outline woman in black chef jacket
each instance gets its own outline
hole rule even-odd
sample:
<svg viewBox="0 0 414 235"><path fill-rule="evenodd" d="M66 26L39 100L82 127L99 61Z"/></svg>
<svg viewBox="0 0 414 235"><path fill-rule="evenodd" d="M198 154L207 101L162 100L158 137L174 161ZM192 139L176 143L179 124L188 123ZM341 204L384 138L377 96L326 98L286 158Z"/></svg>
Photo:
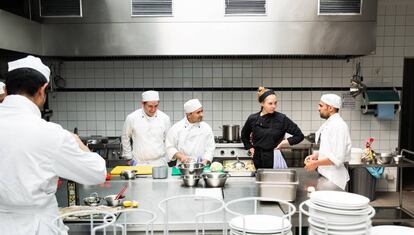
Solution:
<svg viewBox="0 0 414 235"><path fill-rule="evenodd" d="M261 107L260 111L249 116L241 132L241 138L246 149L248 149L253 157L253 161L256 168L273 168L274 162L274 148L278 149L286 145L296 145L304 139L304 135L297 125L285 115L276 111L277 98L274 91L263 87L258 87L257 97ZM293 135L285 140L284 138L286 133Z"/></svg>

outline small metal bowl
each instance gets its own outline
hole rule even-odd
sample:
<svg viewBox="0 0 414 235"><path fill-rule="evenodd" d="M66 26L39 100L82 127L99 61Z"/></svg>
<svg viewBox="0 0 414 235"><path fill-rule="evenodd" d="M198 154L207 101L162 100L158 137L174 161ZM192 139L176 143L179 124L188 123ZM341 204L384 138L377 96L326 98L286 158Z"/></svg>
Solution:
<svg viewBox="0 0 414 235"><path fill-rule="evenodd" d="M123 179L129 180L131 179L135 179L136 177L136 175L137 171L135 170L123 170L122 172L121 170L120 177Z"/></svg>
<svg viewBox="0 0 414 235"><path fill-rule="evenodd" d="M118 199L115 199L117 195L109 195L105 197L104 196L105 202L106 200L108 206L114 206L114 207L122 205L123 198L126 196L122 196Z"/></svg>
<svg viewBox="0 0 414 235"><path fill-rule="evenodd" d="M85 204L85 205L92 206L97 206L100 202L101 198L99 197L97 193L93 193L88 197L84 198L83 200Z"/></svg>
<svg viewBox="0 0 414 235"><path fill-rule="evenodd" d="M376 157L379 162L379 163L384 164L388 164L392 161L393 157L394 156L390 153L382 153L380 154L376 154Z"/></svg>
<svg viewBox="0 0 414 235"><path fill-rule="evenodd" d="M226 173L216 172L212 172L210 173L206 173L202 175L203 178L208 188L209 187L224 187L225 184L227 179L229 176L230 175Z"/></svg>
<svg viewBox="0 0 414 235"><path fill-rule="evenodd" d="M402 157L402 155L397 155L393 157L394 162L397 164L401 161Z"/></svg>
<svg viewBox="0 0 414 235"><path fill-rule="evenodd" d="M205 165L201 163L182 163L178 165L178 169L179 169L182 175L193 175L200 176L204 169Z"/></svg>
<svg viewBox="0 0 414 235"><path fill-rule="evenodd" d="M202 176L192 175L183 175L183 179L184 185L188 187L192 187L197 185L201 177Z"/></svg>

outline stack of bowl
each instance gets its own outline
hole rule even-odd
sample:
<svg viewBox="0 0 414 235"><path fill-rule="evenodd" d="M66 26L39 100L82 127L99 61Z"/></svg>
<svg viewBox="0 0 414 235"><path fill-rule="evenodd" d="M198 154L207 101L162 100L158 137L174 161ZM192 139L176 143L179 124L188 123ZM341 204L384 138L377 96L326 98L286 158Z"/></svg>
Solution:
<svg viewBox="0 0 414 235"><path fill-rule="evenodd" d="M185 186L192 187L197 185L201 177L201 175L205 166L204 164L200 163L182 163L178 165L178 169L180 170L183 180Z"/></svg>

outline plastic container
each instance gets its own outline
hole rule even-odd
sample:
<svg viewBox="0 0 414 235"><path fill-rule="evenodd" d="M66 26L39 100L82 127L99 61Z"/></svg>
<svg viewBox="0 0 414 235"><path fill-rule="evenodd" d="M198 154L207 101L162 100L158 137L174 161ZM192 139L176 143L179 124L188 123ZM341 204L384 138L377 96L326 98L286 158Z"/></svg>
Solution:
<svg viewBox="0 0 414 235"><path fill-rule="evenodd" d="M157 167L153 167L152 170L152 175L153 179L164 179L168 177L168 167L166 166L159 166Z"/></svg>

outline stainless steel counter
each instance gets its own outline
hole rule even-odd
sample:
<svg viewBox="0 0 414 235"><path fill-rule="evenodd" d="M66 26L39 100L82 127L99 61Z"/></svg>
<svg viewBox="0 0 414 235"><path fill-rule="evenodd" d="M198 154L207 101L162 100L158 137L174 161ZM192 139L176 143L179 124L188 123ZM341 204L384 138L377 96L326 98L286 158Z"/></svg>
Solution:
<svg viewBox="0 0 414 235"><path fill-rule="evenodd" d="M149 176L129 181L122 180L118 177L114 177L109 181L101 185L89 186L79 185L78 190L80 199L81 199L96 191L100 196L104 196L117 193L125 183L129 185L125 195L127 200L135 200L139 202L139 208L146 209L155 212L158 217L154 224L154 231L162 231L164 222L162 214L158 207L158 203L162 200L169 197L179 195L189 195L194 194L197 187L192 188L183 186L182 181L179 176L171 176L171 167L168 179L153 179ZM240 198L257 196L257 189L255 181L255 177L229 177L223 190L223 198L225 202ZM318 190L322 190L333 186L328 183L321 181L319 175L315 172L310 173L301 168L295 168L298 174L300 183L298 188L296 201L294 203L297 209L300 203L307 199L306 187L313 186ZM179 231L180 234L189 233L194 233L194 218L190 218L186 217L187 212L191 212L191 206L183 203L180 210L176 211L174 215L170 218L182 222L179 224L174 224L170 226L170 230ZM215 216L206 218L205 225L207 229L217 234L221 233L220 229L222 228L223 214L219 214ZM73 223L69 225L72 232L69 234L82 234L90 230L86 224L79 224ZM59 206L67 206L66 188L64 183L57 193ZM283 209L278 206L276 210L272 205L267 208L276 214L281 214ZM131 227L131 231L142 231L142 228ZM200 181L198 188L204 188L204 182ZM297 221L294 217L293 222L297 225Z"/></svg>

